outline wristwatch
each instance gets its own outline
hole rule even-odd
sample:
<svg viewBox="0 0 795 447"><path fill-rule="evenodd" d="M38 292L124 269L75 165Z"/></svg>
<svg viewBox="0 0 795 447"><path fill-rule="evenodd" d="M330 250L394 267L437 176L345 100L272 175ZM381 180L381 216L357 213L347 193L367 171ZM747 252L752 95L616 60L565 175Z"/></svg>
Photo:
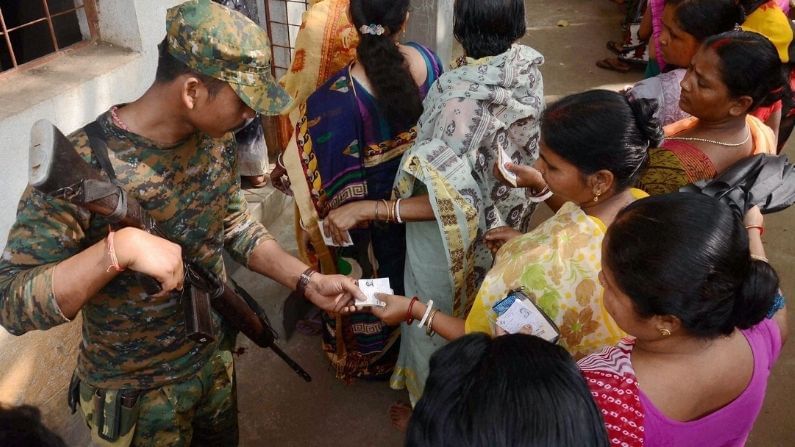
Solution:
<svg viewBox="0 0 795 447"><path fill-rule="evenodd" d="M310 267L300 274L298 280L296 287L297 292L303 295L307 286L308 286L311 276L317 271Z"/></svg>

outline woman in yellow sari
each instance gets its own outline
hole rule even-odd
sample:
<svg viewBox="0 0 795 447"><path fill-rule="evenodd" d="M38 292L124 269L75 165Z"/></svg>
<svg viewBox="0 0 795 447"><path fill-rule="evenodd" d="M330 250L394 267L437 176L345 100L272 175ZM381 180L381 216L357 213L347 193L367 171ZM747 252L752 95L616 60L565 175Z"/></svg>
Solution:
<svg viewBox="0 0 795 447"><path fill-rule="evenodd" d="M760 34L742 31L732 31L713 36L706 40L694 57L681 84L680 108L693 116L665 127L666 140L661 147L650 151L650 164L639 179L638 187L652 195L663 194L676 191L681 187L699 180L711 179L742 159L759 153L776 154L776 139L772 130L748 112L756 108L779 100L790 89L774 44Z"/></svg>
<svg viewBox="0 0 795 447"><path fill-rule="evenodd" d="M600 247L607 227L623 207L646 194L630 187L648 158L648 148L659 144L663 132L653 116L655 109L653 100L630 101L619 93L602 90L595 90L569 96L550 106L541 117L540 157L535 165L544 180L539 179L530 167L510 165L511 169L519 174L519 185L541 192L548 188L553 194L547 202L557 213L535 229L523 235L505 226L491 231L486 238L496 245L505 242L496 254L494 266L487 274L465 320L441 312L420 296L416 299L392 295L380 297L388 303L385 309L372 309L374 313L390 324L412 320L423 322L429 338L435 333L446 339L458 338L466 332L480 331L495 334L498 330L493 306L513 289L524 288L530 297L562 329L560 343L576 357L580 357L619 340L622 334L602 306L602 290L597 277L601 267Z"/></svg>

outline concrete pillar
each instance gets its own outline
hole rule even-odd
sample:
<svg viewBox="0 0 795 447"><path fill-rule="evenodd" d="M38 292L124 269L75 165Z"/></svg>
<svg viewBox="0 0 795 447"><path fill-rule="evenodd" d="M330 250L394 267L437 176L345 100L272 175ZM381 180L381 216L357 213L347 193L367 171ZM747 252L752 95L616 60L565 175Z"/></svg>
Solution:
<svg viewBox="0 0 795 447"><path fill-rule="evenodd" d="M411 0L412 8L404 40L415 41L427 46L436 52L445 67L448 67L455 54L460 52L454 49L456 45L453 35L453 8L454 0Z"/></svg>

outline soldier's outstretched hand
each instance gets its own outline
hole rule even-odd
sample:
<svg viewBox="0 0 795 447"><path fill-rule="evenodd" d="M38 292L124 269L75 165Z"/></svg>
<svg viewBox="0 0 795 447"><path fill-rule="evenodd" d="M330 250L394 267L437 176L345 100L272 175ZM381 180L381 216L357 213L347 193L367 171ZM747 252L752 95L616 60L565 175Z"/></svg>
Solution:
<svg viewBox="0 0 795 447"><path fill-rule="evenodd" d="M305 296L316 305L325 311L329 312L338 313L342 311L353 304L354 298L363 301L367 298L358 287L352 278L342 275L337 274L333 275L325 275L318 273L314 273L310 278L305 290Z"/></svg>
<svg viewBox="0 0 795 447"><path fill-rule="evenodd" d="M184 276L183 262L179 245L136 228L126 227L117 231L114 237L114 251L118 259L118 263L121 268L139 272L150 276L159 282L163 293L176 289L181 290L183 286Z"/></svg>

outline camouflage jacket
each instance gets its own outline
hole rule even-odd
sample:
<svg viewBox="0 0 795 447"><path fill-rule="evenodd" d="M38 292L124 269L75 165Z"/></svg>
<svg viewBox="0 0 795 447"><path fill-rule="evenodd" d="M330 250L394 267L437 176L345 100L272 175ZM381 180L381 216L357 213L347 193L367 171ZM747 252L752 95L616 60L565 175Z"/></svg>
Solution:
<svg viewBox="0 0 795 447"><path fill-rule="evenodd" d="M107 112L98 118L107 140L110 158L121 186L149 212L170 240L182 246L184 254L225 279L222 249L226 248L233 257L244 265L255 247L271 237L263 226L252 218L238 180L234 140L232 133L219 140L197 132L173 147L162 147L115 126ZM126 271L118 275L82 308L82 342L78 362L78 375L89 384L105 388L152 388L177 380L200 369L218 346L218 341L203 346L186 339L181 297L177 294L160 297L148 296L141 288L133 272ZM108 222L65 201L44 195L28 186L20 200L16 221L10 232L0 265L0 324L16 336L34 329L46 329L69 321L61 312L52 291L52 274L56 264L103 239L108 231ZM81 129L69 136L85 160L92 160L86 133ZM221 340L222 325L215 314L216 340Z"/></svg>

